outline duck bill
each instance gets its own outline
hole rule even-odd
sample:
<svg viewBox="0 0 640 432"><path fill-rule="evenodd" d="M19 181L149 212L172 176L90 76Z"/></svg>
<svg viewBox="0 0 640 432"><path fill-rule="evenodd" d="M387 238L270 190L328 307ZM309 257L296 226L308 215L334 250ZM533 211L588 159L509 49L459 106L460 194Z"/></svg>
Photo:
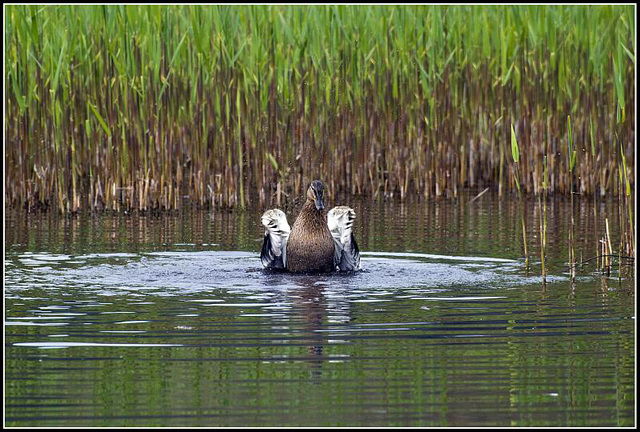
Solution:
<svg viewBox="0 0 640 432"><path fill-rule="evenodd" d="M323 210L324 208L324 203L322 198L321 197L317 197L315 201L315 205L318 211L319 210Z"/></svg>

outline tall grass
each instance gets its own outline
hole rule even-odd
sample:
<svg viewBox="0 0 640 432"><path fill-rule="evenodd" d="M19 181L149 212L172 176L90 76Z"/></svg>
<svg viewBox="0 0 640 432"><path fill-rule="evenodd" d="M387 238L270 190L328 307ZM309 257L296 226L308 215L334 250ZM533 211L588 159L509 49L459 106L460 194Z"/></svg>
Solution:
<svg viewBox="0 0 640 432"><path fill-rule="evenodd" d="M46 206L65 211L88 209L177 209L186 200L197 205L230 207L298 197L309 179L323 177L332 192L373 196L456 196L462 188L497 186L502 193L515 190L514 172L507 171L510 123L518 130L521 154L518 182L524 193L537 193L544 155L548 162L548 193L567 194L571 189L566 146L560 145L566 133L566 117L571 114L575 149L580 154L593 143L590 160L575 167L576 191L582 194L623 194L616 176L621 141L631 190L635 187L633 157L635 89L635 19L633 6L94 6L14 5L5 7L5 196L7 203L31 207Z"/></svg>

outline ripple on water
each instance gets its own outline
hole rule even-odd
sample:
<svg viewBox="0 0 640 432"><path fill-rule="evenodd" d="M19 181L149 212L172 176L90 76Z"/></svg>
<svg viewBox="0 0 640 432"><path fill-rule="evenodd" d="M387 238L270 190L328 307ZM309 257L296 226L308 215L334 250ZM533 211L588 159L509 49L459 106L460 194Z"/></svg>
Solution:
<svg viewBox="0 0 640 432"><path fill-rule="evenodd" d="M524 275L522 263L513 260L483 257L462 257L414 253L362 252L362 271L352 274L298 275L263 271L257 253L234 251L164 251L138 254L92 254L73 256L66 255L24 254L16 257L25 266L7 269L7 291L12 292L31 285L28 281L36 279L39 286L52 288L68 286L80 287L101 294L113 294L125 292L164 295L207 292L217 288L241 292L270 292L293 288L308 284L346 290L351 294L361 293L363 297L375 296L380 290L419 289L433 293L459 286L489 289L493 286L518 285L538 282L540 277ZM550 276L547 281L566 280L560 276ZM374 298L361 299L357 301L382 301Z"/></svg>

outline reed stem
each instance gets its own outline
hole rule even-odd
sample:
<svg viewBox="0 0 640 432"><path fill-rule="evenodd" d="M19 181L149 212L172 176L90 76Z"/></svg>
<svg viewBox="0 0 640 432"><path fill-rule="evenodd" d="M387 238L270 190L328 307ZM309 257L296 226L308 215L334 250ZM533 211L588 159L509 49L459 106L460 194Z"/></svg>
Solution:
<svg viewBox="0 0 640 432"><path fill-rule="evenodd" d="M193 205L208 207L243 207L261 201L298 195L300 184L323 177L336 193L384 197L455 197L466 187L497 188L502 197L520 187L522 196L536 191L541 154L549 154L549 194L570 195L575 187L582 195L621 193L614 178L619 160L614 152L617 132L629 170L629 188L634 189L635 85L635 56L635 10L632 5L488 6L395 5L379 6L333 5L329 6L151 5L97 6L89 5L7 5L5 35L5 142L5 198L8 205L49 208L65 211L177 209L186 195ZM584 162L572 169L563 162L564 146L557 159L545 150L554 144L568 114L576 137L574 148L588 148L589 130L594 129L596 167ZM517 120L522 155L517 170L508 170L509 118ZM268 155L272 155L281 171L274 168Z"/></svg>

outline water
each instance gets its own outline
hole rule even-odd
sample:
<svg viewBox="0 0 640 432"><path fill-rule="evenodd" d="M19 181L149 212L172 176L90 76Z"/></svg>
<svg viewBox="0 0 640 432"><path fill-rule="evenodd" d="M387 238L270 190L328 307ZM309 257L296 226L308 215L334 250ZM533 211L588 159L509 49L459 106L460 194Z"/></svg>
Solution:
<svg viewBox="0 0 640 432"><path fill-rule="evenodd" d="M63 218L9 211L5 220L5 423L10 426L629 426L635 425L635 293L633 272L604 278L590 265L580 270L576 284L571 284L566 267L568 206L560 201L549 203L549 276L546 288L541 283L537 241L537 205L526 205L532 263L528 270L523 260L517 204L487 195L472 204L467 196L455 201L401 203L351 201L358 215L355 230L361 248L363 272L353 275L294 275L263 272L258 255L262 239L258 208L241 213L195 211L163 216L80 216ZM592 257L602 224L593 224L593 208L586 203L576 206L578 257ZM597 211L615 221L615 203L599 205ZM295 209L286 209L291 223Z"/></svg>

